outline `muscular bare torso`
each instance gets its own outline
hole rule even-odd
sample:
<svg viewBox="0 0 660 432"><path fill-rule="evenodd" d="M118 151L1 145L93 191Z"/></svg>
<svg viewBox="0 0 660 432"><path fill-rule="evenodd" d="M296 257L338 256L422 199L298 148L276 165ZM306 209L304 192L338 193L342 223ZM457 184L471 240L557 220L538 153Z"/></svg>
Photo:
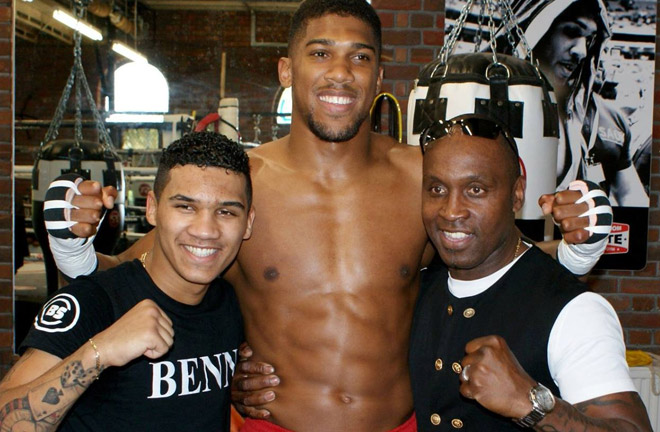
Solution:
<svg viewBox="0 0 660 432"><path fill-rule="evenodd" d="M252 238L243 244L236 264L225 275L236 288L244 315L248 340L254 352L254 359L272 364L281 380L275 401L268 405L272 421L288 429L310 431L384 431L403 423L412 412L412 398L407 367L407 353L412 312L418 290L419 270L429 251L421 217L421 158L417 149L393 143L389 138L372 134L368 164L357 172L335 177L322 175L292 163L286 152L288 137L250 151L254 189L254 205L257 213Z"/></svg>

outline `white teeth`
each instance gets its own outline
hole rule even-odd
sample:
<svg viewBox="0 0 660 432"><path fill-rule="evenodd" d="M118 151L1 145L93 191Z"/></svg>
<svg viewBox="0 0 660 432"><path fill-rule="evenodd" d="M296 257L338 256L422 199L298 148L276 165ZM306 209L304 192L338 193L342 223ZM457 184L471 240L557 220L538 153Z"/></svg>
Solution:
<svg viewBox="0 0 660 432"><path fill-rule="evenodd" d="M460 240L465 238L468 237L468 234L461 232L449 232L445 231L444 234L445 236L455 240Z"/></svg>
<svg viewBox="0 0 660 432"><path fill-rule="evenodd" d="M337 104L342 105L346 105L350 103L351 103L351 98L346 97L332 96L320 96L320 100L327 103Z"/></svg>
<svg viewBox="0 0 660 432"><path fill-rule="evenodd" d="M201 258L206 257L211 255L217 251L217 249L213 248L202 248L190 246L185 246L186 249L192 254L196 256Z"/></svg>

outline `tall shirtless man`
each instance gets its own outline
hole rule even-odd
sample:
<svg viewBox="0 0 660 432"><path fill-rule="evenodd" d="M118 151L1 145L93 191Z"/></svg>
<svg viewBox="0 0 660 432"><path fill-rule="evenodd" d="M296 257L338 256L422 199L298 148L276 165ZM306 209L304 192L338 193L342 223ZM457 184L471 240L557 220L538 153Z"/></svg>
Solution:
<svg viewBox="0 0 660 432"><path fill-rule="evenodd" d="M246 336L253 351L253 360L272 363L280 380L276 399L268 405L270 424L297 431L360 431L415 430L407 357L411 319L419 283L419 271L434 255L421 220L421 155L417 147L398 144L390 138L370 132L369 108L382 83L380 21L372 7L364 0L308 0L302 3L291 24L288 57L280 60L278 70L282 85L293 89L291 134L250 151L254 189L253 203L259 214L250 240L244 242L236 262L224 275L235 287L244 316ZM94 229L102 203L100 186L87 182L85 196L75 198L74 203L87 209L72 211L71 219L80 222L70 229L79 236L88 236ZM555 218L563 221L573 240L585 240L587 220L575 217L586 209L586 205L572 205L576 197L570 193L555 196L555 205L571 198L568 206L555 206ZM151 234L117 258L100 257L101 268L139 255L151 247ZM282 430L250 421L255 430ZM113 197L103 190L103 203L110 205Z"/></svg>

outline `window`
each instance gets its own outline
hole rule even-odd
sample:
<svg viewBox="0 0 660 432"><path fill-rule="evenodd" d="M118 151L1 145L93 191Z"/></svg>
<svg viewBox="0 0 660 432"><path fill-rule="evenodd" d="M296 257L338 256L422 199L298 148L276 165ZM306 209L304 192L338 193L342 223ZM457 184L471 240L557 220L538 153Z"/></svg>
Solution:
<svg viewBox="0 0 660 432"><path fill-rule="evenodd" d="M130 62L123 65L115 70L114 79L114 112L139 113L167 113L169 109L169 90L167 81L161 72L155 67L147 63Z"/></svg>

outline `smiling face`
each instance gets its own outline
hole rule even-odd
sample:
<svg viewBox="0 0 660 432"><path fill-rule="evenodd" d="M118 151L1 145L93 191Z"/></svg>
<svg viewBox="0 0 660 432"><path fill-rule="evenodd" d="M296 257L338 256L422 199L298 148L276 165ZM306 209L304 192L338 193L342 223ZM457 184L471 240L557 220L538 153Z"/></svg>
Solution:
<svg viewBox="0 0 660 432"><path fill-rule="evenodd" d="M152 278L158 287L175 300L188 304L195 304L200 301L211 281L220 275L235 258L243 239L249 238L255 211L248 209L245 176L223 168L211 167L200 168L193 164L173 167L158 201L151 191L147 201L147 220L157 227L153 253L147 267Z"/></svg>
<svg viewBox="0 0 660 432"><path fill-rule="evenodd" d="M570 80L575 78L576 71L586 59L590 48L597 35L598 29L596 22L593 17L584 13L578 14L569 8L555 20L549 30L534 48L534 54L539 61L540 67L557 92L565 92L571 84Z"/></svg>
<svg viewBox="0 0 660 432"><path fill-rule="evenodd" d="M442 259L448 267L453 278L464 280L474 280L491 274L510 262L513 256L519 234L515 226L515 212L522 208L525 184L523 177L513 177L517 166L512 152L504 142L465 135L457 127L452 133L431 143L427 148L423 164L423 191L422 214L427 232Z"/></svg>
<svg viewBox="0 0 660 432"><path fill-rule="evenodd" d="M369 115L369 110L373 100L380 88L382 77L382 73L376 51L376 41L368 24L358 18L333 15L325 15L308 21L305 30L293 41L293 46L289 47L290 57L280 59L279 68L280 81L284 87L292 86L293 101L292 124L303 122L319 139L329 142L345 142L355 137Z"/></svg>

